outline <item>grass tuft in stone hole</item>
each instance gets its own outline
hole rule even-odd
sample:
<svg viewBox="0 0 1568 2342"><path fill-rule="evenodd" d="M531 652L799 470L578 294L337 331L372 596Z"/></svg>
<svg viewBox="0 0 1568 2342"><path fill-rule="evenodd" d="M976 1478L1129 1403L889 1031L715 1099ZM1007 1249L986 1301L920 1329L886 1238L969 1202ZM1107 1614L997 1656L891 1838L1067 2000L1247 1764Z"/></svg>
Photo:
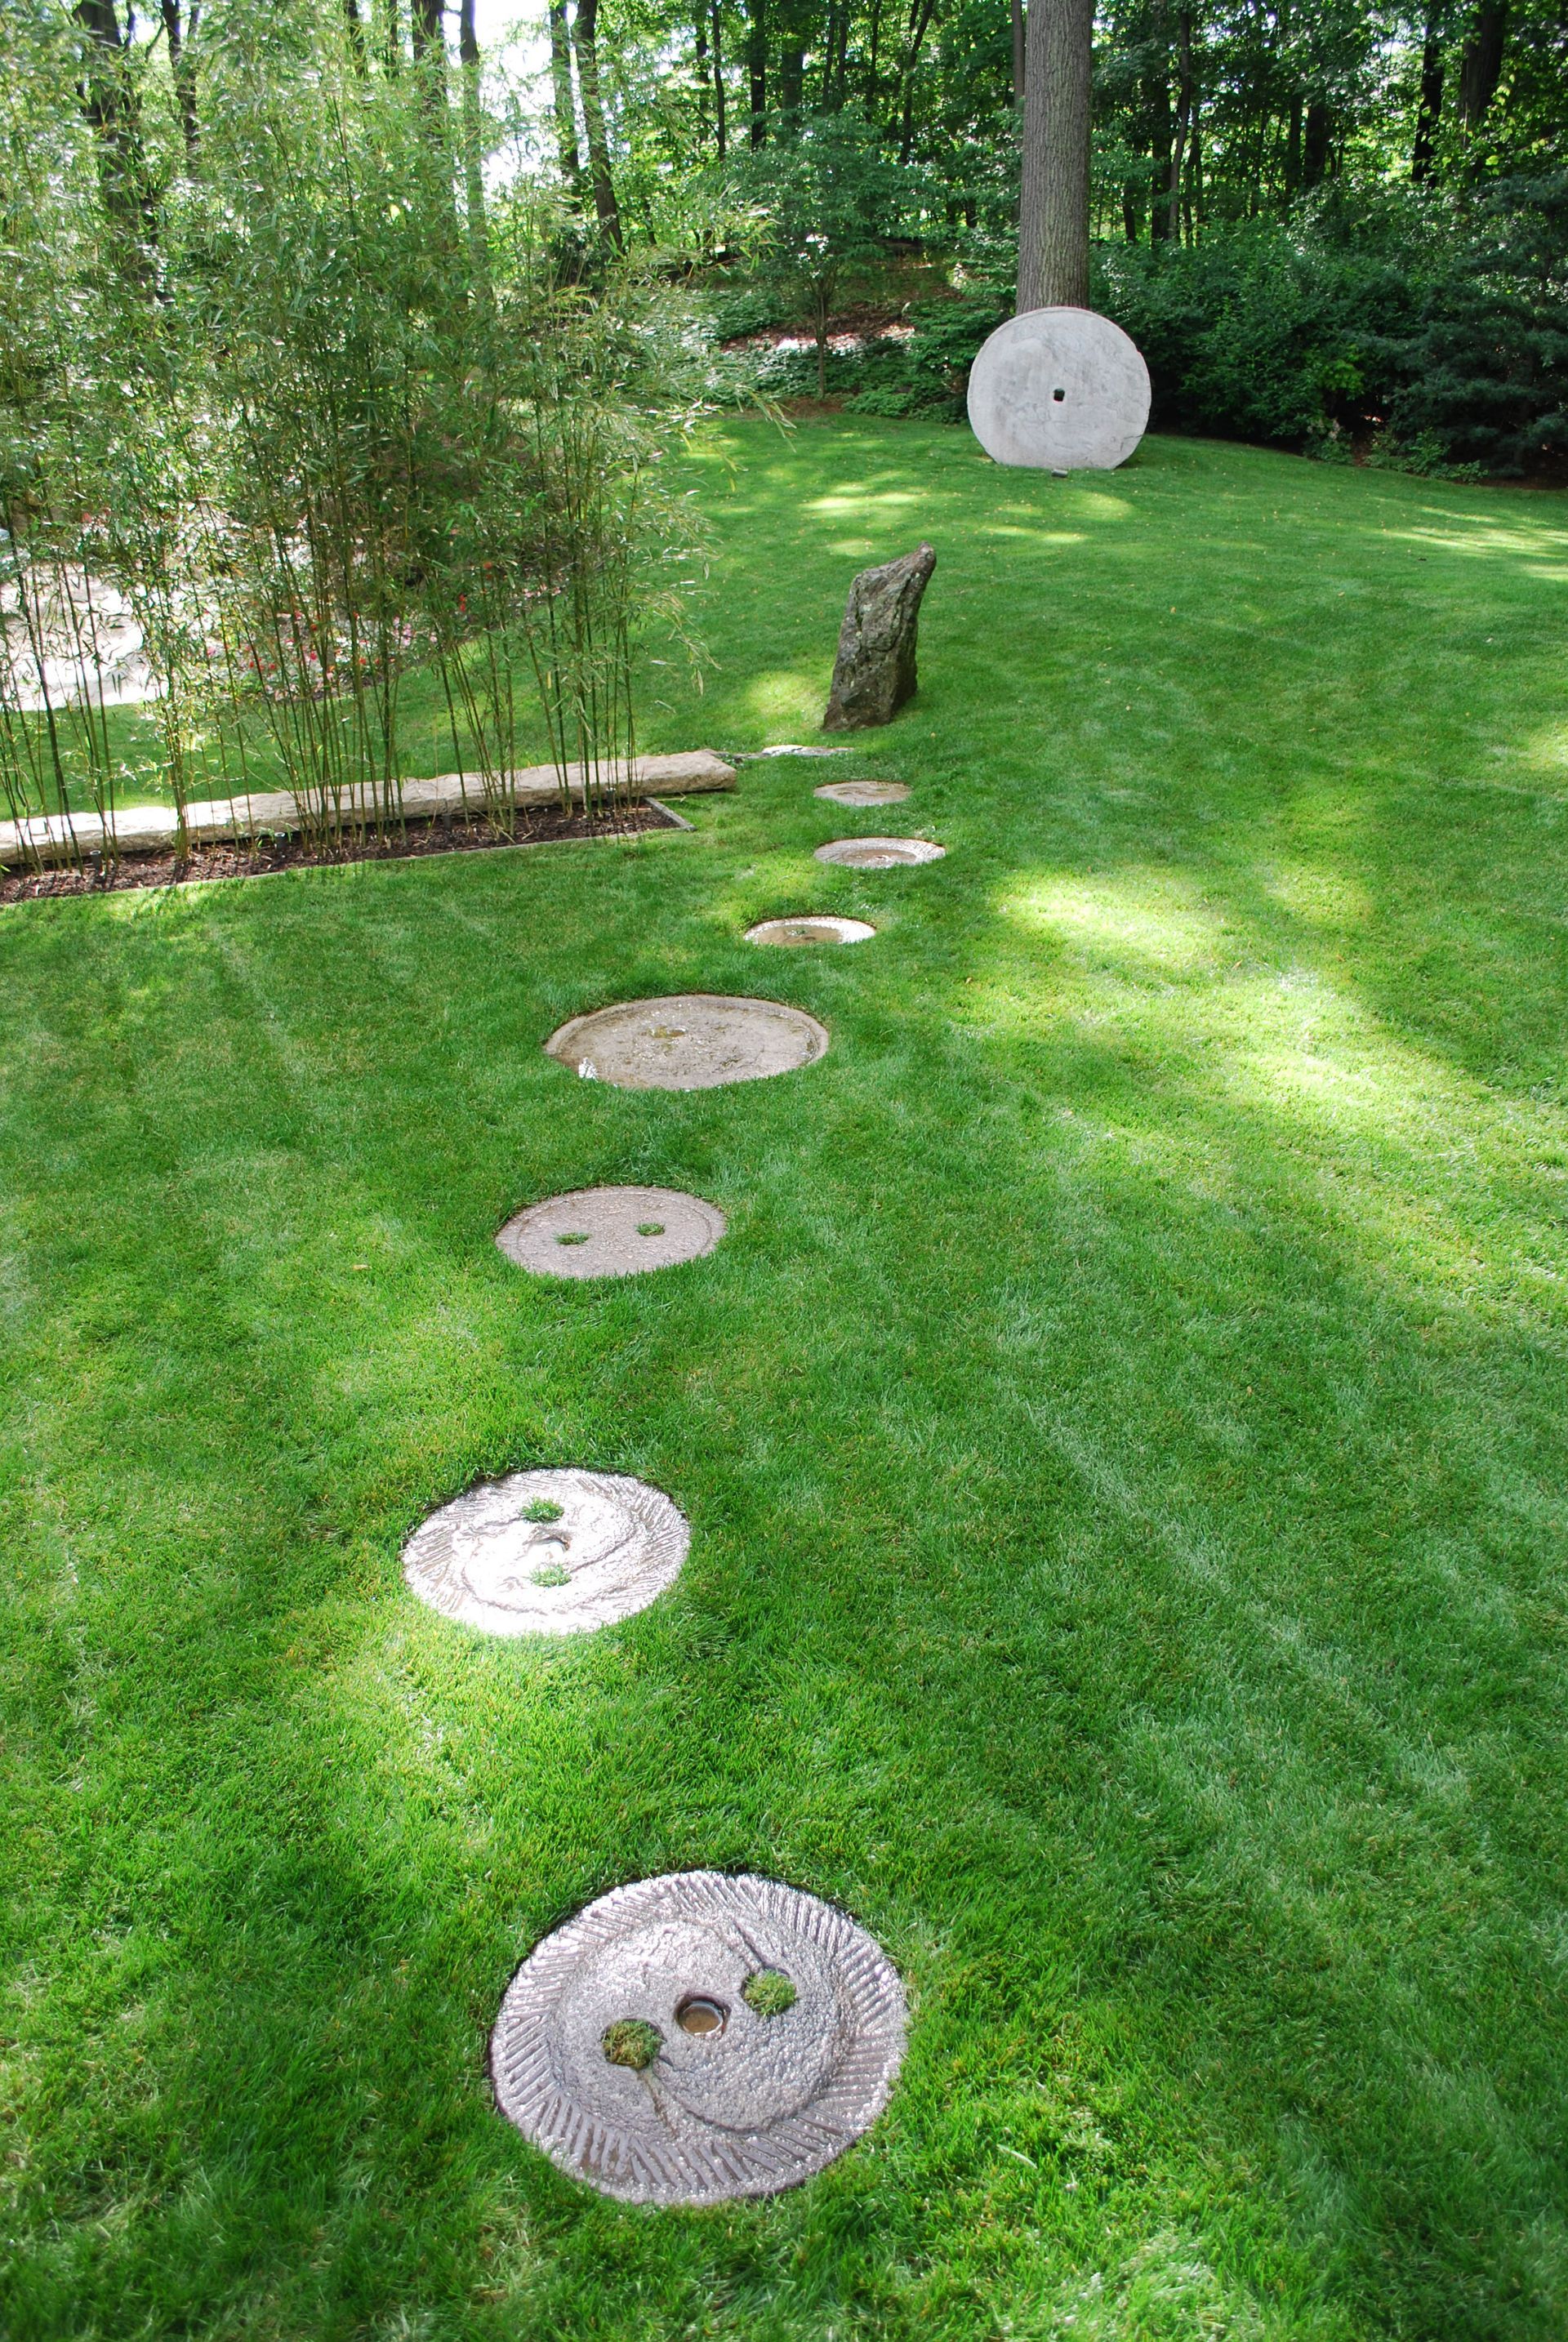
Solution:
<svg viewBox="0 0 1568 2342"><path fill-rule="evenodd" d="M610 2063L642 2072L652 2065L663 2045L663 2037L657 2027L644 2020L624 2019L613 2022L602 2035L602 2045L605 2057Z"/></svg>
<svg viewBox="0 0 1568 2342"><path fill-rule="evenodd" d="M644 1237L655 1236L664 1233L664 1224L651 1222L638 1224L638 1233Z"/></svg>
<svg viewBox="0 0 1568 2342"><path fill-rule="evenodd" d="M532 1574L531 1583L539 1587L557 1587L571 1583L571 1572L558 1563L550 1563L543 1566Z"/></svg>
<svg viewBox="0 0 1568 2342"><path fill-rule="evenodd" d="M759 2017L769 2017L785 2014L795 2003L798 1995L793 1983L783 1971L767 1967L749 1977L742 1986L742 1996L750 2008Z"/></svg>
<svg viewBox="0 0 1568 2342"><path fill-rule="evenodd" d="M568 1232L557 1236L556 1242L563 1246L573 1246L584 1244L589 1240L587 1232Z"/></svg>
<svg viewBox="0 0 1568 2342"><path fill-rule="evenodd" d="M546 1524L554 1522L563 1517L563 1506L544 1496L533 1500L521 1516L529 1523Z"/></svg>

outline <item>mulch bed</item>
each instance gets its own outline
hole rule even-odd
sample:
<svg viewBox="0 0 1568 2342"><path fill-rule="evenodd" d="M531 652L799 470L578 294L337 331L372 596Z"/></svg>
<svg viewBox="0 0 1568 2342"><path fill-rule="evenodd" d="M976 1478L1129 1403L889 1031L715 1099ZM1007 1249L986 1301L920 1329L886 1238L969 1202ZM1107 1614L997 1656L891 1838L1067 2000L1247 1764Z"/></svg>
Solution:
<svg viewBox="0 0 1568 2342"><path fill-rule="evenodd" d="M0 871L0 906L33 899L62 897L260 875L297 867L318 867L571 840L627 838L642 832L682 826L674 816L639 800L608 816L590 819L583 813L535 808L519 812L510 831L484 818L412 820L382 835L349 831L325 849L295 836L217 841L193 846L184 857L170 854L128 854L105 866L95 856L81 866Z"/></svg>

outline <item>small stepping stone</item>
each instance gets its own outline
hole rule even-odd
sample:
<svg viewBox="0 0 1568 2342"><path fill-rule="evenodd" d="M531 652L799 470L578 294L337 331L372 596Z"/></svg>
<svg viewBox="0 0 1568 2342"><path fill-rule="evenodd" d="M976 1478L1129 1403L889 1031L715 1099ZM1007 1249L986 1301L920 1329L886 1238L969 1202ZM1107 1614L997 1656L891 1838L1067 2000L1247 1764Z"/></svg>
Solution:
<svg viewBox="0 0 1568 2342"><path fill-rule="evenodd" d="M746 761L794 756L814 758L828 757L854 753L851 747L834 746L783 744L754 752L745 752Z"/></svg>
<svg viewBox="0 0 1568 2342"><path fill-rule="evenodd" d="M695 994L619 1004L569 1021L545 1042L546 1051L586 1078L603 1080L623 1088L692 1090L770 1076L814 1064L830 1046L827 1029L804 1012L773 1001Z"/></svg>
<svg viewBox="0 0 1568 2342"><path fill-rule="evenodd" d="M944 856L946 847L917 837L867 837L836 840L816 848L814 857L820 862L855 868L877 870L924 864Z"/></svg>
<svg viewBox="0 0 1568 2342"><path fill-rule="evenodd" d="M587 1632L643 1609L671 1584L687 1557L690 1532L683 1515L664 1494L634 1478L575 1469L538 1469L480 1484L429 1516L410 1536L404 1549L404 1576L414 1594L444 1616L494 1636Z"/></svg>
<svg viewBox="0 0 1568 2342"><path fill-rule="evenodd" d="M909 785L890 781L855 780L821 786L812 792L815 797L848 806L873 806L903 802L911 796Z"/></svg>
<svg viewBox="0 0 1568 2342"><path fill-rule="evenodd" d="M495 1240L503 1253L518 1266L536 1274L572 1278L624 1276L676 1265L710 1254L726 1232L725 1217L715 1206L689 1193L643 1186L602 1186L554 1196L518 1212L499 1232Z"/></svg>
<svg viewBox="0 0 1568 2342"><path fill-rule="evenodd" d="M899 1978L874 1939L833 1905L771 1879L701 1871L652 1878L608 1893L542 1942L511 1979L491 2038L490 2068L500 2110L564 2173L624 2202L694 2206L776 2192L823 2169L866 2130L885 2106L904 2052L906 2013Z"/></svg>
<svg viewBox="0 0 1568 2342"><path fill-rule="evenodd" d="M745 931L745 939L756 944L787 946L856 942L871 938L876 932L873 926L859 919L834 915L814 915L809 916L776 918L760 922Z"/></svg>

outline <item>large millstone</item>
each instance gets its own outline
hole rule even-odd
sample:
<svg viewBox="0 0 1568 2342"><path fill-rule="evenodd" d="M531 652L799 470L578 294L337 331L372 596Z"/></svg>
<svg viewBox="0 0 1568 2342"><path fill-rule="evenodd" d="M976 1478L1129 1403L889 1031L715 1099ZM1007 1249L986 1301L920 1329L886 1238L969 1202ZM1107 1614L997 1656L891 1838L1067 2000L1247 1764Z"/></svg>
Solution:
<svg viewBox="0 0 1568 2342"><path fill-rule="evenodd" d="M770 1000L692 993L620 1004L569 1020L544 1043L547 1052L585 1078L602 1080L624 1088L688 1090L768 1077L815 1063L830 1046L828 1031L806 1012Z"/></svg>
<svg viewBox="0 0 1568 2342"><path fill-rule="evenodd" d="M969 420L984 449L999 464L1065 473L1079 468L1114 468L1134 452L1147 425L1152 390L1146 364L1134 341L1114 322L1085 308L1060 305L1025 312L1003 324L984 344L971 369L967 398Z"/></svg>
<svg viewBox="0 0 1568 2342"><path fill-rule="evenodd" d="M914 553L859 574L853 581L839 638L832 690L824 720L824 729L864 728L886 724L915 691L917 632L920 604L936 562L934 548L924 542Z"/></svg>
<svg viewBox="0 0 1568 2342"><path fill-rule="evenodd" d="M766 1878L695 1872L653 1878L608 1893L541 1943L511 1980L491 2040L491 2070L500 2110L562 2169L610 2196L632 2202L693 2205L774 2193L819 2171L861 2136L884 2107L904 2051L905 2007L898 1977L874 1941L843 1912L808 1894Z"/></svg>
<svg viewBox="0 0 1568 2342"><path fill-rule="evenodd" d="M404 1549L404 1575L414 1595L447 1617L494 1635L574 1634L592 1630L644 1608L673 1581L686 1556L690 1533L682 1514L663 1492L628 1476L571 1468L527 1470L474 1486L432 1515L414 1533Z"/></svg>

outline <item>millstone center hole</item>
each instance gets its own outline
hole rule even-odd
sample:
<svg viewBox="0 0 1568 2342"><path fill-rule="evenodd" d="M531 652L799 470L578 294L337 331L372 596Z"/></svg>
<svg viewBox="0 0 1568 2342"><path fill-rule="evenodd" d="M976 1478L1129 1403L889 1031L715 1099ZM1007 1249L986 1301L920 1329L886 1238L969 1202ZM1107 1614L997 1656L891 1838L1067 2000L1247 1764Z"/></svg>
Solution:
<svg viewBox="0 0 1568 2342"><path fill-rule="evenodd" d="M706 1996L695 1994L685 1997L675 2010L676 2022L686 2034L701 2037L714 2036L722 2032L727 2024L728 2012L723 2004Z"/></svg>
<svg viewBox="0 0 1568 2342"><path fill-rule="evenodd" d="M651 1221L638 1224L638 1234L645 1237L654 1237L664 1233L664 1224Z"/></svg>
<svg viewBox="0 0 1568 2342"><path fill-rule="evenodd" d="M1064 389L1058 387L1053 391L1053 398L1054 403L1063 403L1064 399Z"/></svg>
<svg viewBox="0 0 1568 2342"><path fill-rule="evenodd" d="M567 1232L557 1236L556 1241L559 1246L573 1246L585 1244L589 1239L587 1232Z"/></svg>

